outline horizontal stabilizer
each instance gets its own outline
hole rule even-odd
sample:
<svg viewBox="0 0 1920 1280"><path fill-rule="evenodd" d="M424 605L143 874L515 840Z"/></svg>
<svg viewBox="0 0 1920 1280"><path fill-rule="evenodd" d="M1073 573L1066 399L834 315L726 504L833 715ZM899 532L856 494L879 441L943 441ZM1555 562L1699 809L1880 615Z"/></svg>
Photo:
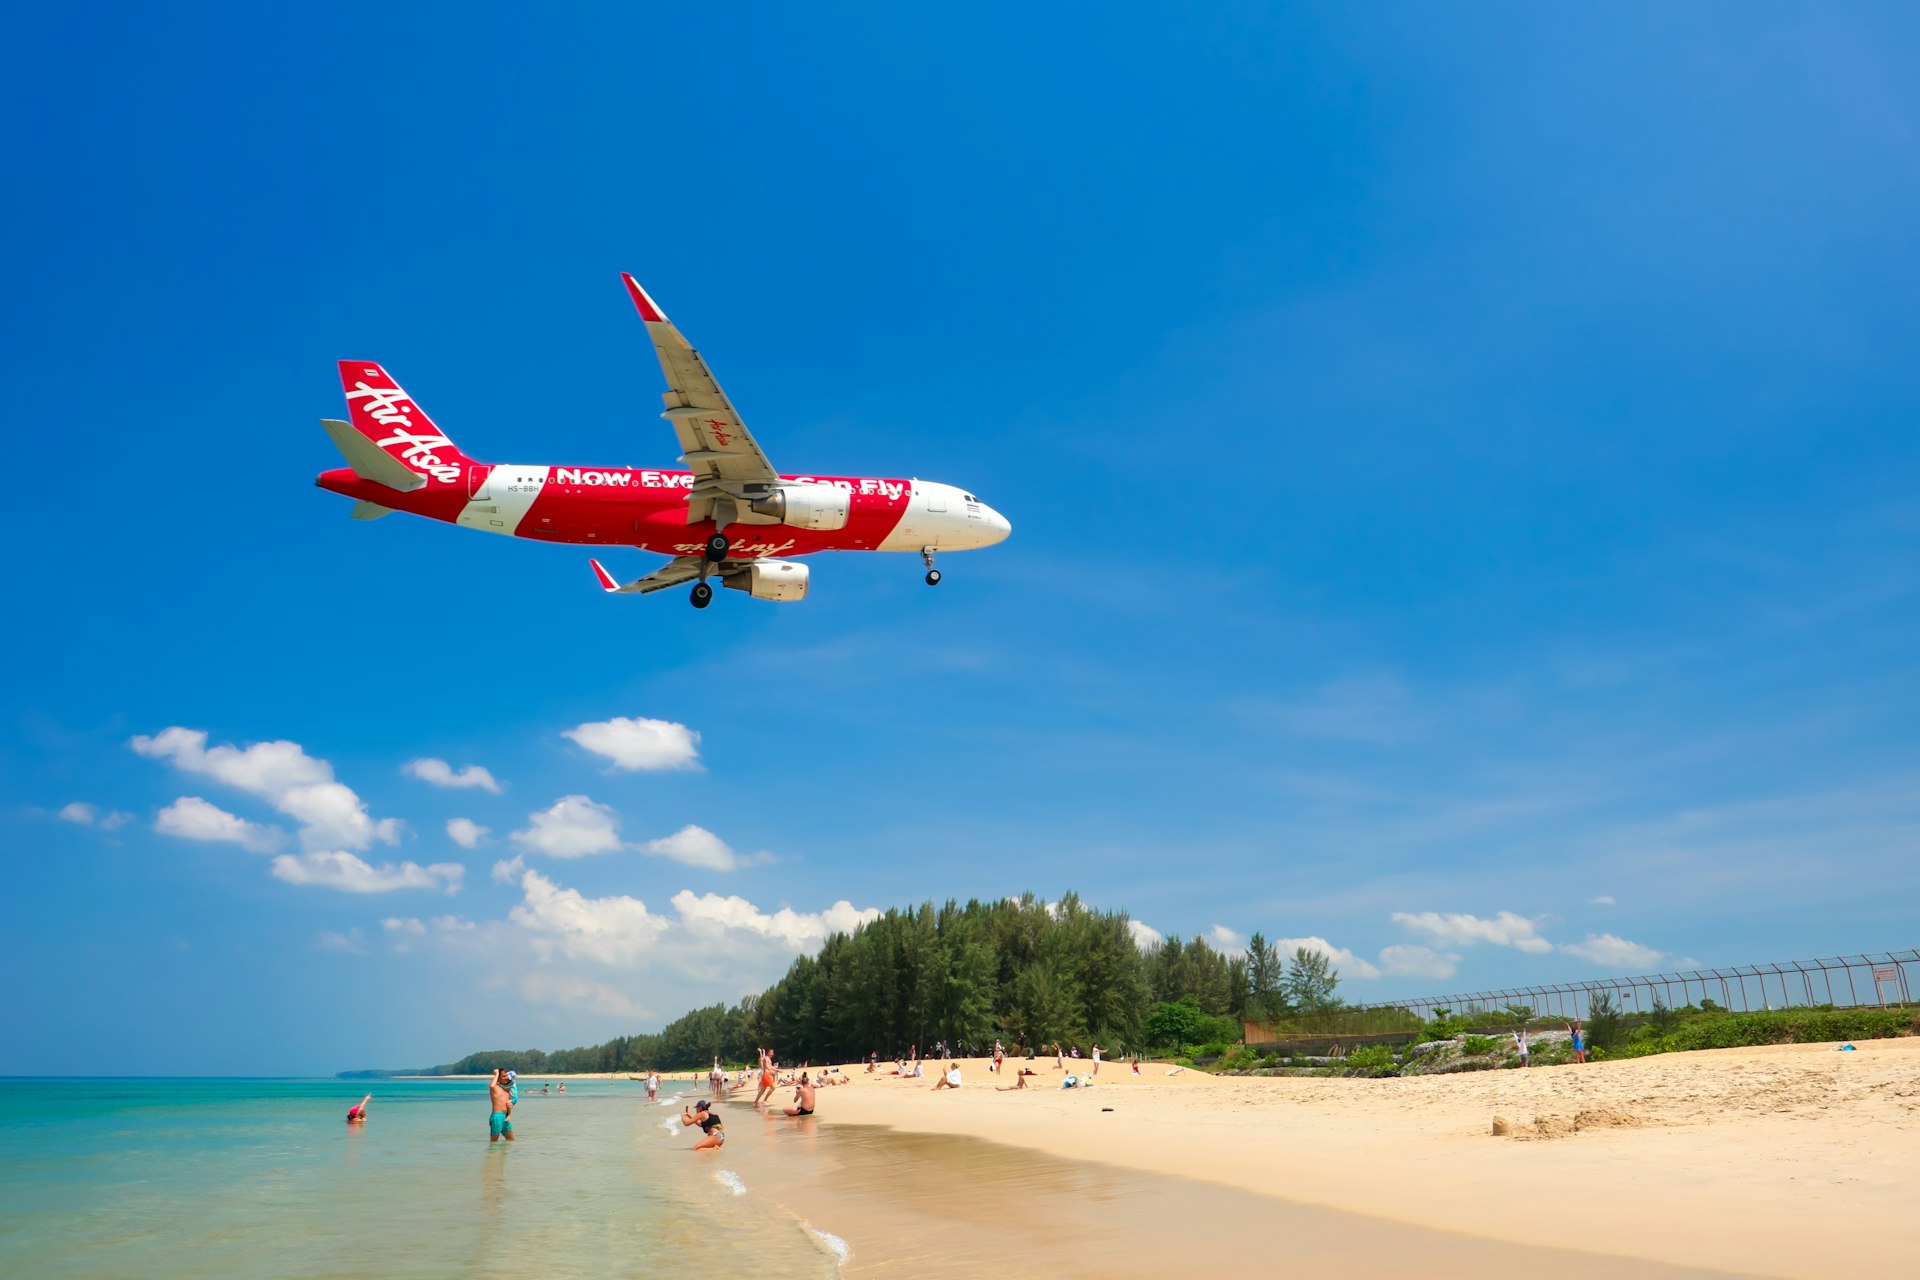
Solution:
<svg viewBox="0 0 1920 1280"><path fill-rule="evenodd" d="M393 508L383 506L364 500L357 500L351 514L351 518L355 520L372 520L380 518L393 512Z"/></svg>
<svg viewBox="0 0 1920 1280"><path fill-rule="evenodd" d="M345 421L321 418L321 424L351 468L361 478L401 492L411 492L425 486L428 477L407 466Z"/></svg>

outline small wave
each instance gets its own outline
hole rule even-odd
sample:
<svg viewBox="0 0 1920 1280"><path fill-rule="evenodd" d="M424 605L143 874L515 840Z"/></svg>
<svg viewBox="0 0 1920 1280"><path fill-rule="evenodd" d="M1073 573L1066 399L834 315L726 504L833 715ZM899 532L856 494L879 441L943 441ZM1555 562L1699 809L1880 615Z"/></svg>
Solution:
<svg viewBox="0 0 1920 1280"><path fill-rule="evenodd" d="M807 1232L817 1245L834 1258L838 1266L844 1266L850 1257L851 1249L845 1240L835 1235L807 1226Z"/></svg>
<svg viewBox="0 0 1920 1280"><path fill-rule="evenodd" d="M715 1179L723 1185L729 1187L734 1195L744 1195L747 1191L746 1186L736 1174L731 1171L722 1169L716 1172Z"/></svg>
<svg viewBox="0 0 1920 1280"><path fill-rule="evenodd" d="M670 1135L674 1134L678 1129L682 1127L676 1119L672 1117L664 1117L660 1123L660 1128L665 1132Z"/></svg>

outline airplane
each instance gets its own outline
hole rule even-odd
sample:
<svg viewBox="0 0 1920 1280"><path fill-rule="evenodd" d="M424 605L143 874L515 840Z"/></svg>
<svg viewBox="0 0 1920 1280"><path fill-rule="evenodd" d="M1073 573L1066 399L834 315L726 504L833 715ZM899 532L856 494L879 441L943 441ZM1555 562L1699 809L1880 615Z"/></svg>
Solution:
<svg viewBox="0 0 1920 1280"><path fill-rule="evenodd" d="M595 558L589 561L600 587L608 593L646 594L692 582L691 604L704 610L714 598L713 580L758 600L796 603L808 594L809 566L789 558L830 550L919 552L928 586L941 582L935 553L987 547L1010 536L1010 521L962 487L915 479L783 475L774 468L697 352L631 275L621 276L652 341L667 381L664 414L678 437L686 470L481 463L463 454L379 363L344 359L338 366L351 420L324 419L320 422L349 465L320 473L316 485L356 500L351 517L366 521L400 511L495 534L592 547L632 547L668 555L669 563L623 585Z"/></svg>

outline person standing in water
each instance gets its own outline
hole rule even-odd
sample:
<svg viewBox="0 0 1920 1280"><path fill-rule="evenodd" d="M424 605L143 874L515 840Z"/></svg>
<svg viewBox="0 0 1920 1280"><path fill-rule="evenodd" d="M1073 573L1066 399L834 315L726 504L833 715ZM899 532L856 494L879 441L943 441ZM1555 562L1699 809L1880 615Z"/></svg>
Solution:
<svg viewBox="0 0 1920 1280"><path fill-rule="evenodd" d="M346 1122L350 1124L363 1124L367 1117L367 1107L371 1098L370 1092L357 1104L349 1108L346 1117Z"/></svg>
<svg viewBox="0 0 1920 1280"><path fill-rule="evenodd" d="M497 1069L489 1082L489 1097L490 1113L489 1122L490 1144L504 1139L510 1142L514 1141L510 1116L512 1107L509 1074L505 1069Z"/></svg>
<svg viewBox="0 0 1920 1280"><path fill-rule="evenodd" d="M650 1104L656 1101L659 1083L659 1077L657 1071L650 1070L646 1080L647 1099Z"/></svg>

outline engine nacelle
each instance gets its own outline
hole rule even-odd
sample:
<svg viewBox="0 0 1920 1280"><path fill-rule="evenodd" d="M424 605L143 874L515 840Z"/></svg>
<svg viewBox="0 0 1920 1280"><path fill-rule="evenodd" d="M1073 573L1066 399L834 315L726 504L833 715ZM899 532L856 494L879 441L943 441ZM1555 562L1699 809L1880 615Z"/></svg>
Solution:
<svg viewBox="0 0 1920 1280"><path fill-rule="evenodd" d="M729 574L723 580L724 587L748 592L754 599L779 602L798 602L806 597L809 581L809 567L805 564L775 559L758 559L738 572Z"/></svg>
<svg viewBox="0 0 1920 1280"><path fill-rule="evenodd" d="M846 526L850 516L851 496L849 492L832 485L812 484L793 484L783 486L749 504L750 511L794 528L825 531L839 530Z"/></svg>

